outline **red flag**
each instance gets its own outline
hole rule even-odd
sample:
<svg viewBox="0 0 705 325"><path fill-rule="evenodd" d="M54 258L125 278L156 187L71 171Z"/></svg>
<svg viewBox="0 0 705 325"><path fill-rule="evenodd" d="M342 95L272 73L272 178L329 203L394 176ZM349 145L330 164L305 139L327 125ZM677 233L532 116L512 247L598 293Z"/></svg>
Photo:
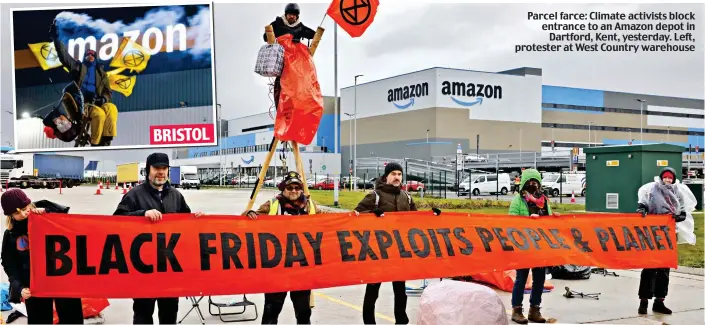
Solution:
<svg viewBox="0 0 705 325"><path fill-rule="evenodd" d="M326 13L352 37L360 37L372 23L377 12L377 8L379 4L379 0L333 0Z"/></svg>

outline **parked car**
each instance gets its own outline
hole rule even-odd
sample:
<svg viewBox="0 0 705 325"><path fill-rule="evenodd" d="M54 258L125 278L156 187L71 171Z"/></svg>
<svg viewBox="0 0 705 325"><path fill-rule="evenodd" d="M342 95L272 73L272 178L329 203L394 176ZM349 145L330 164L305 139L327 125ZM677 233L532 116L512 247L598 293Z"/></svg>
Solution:
<svg viewBox="0 0 705 325"><path fill-rule="evenodd" d="M402 189L406 191L420 191L421 189L425 189L425 187L423 183L416 181L408 181L404 184L402 184Z"/></svg>
<svg viewBox="0 0 705 325"><path fill-rule="evenodd" d="M554 197L561 195L570 195L574 193L577 195L585 196L586 191L583 182L586 178L586 174L574 174L552 174L544 180L542 185L544 192Z"/></svg>
<svg viewBox="0 0 705 325"><path fill-rule="evenodd" d="M497 174L486 174L473 176L472 183L467 180L460 184L459 189L460 195L466 194L471 191L473 195L488 194L496 194L498 189L503 196L507 194L511 188L511 181L508 173L500 173L498 178Z"/></svg>
<svg viewBox="0 0 705 325"><path fill-rule="evenodd" d="M375 181L376 183L377 178L372 178L368 180L361 180L357 182L357 188L360 189L373 189L374 187Z"/></svg>
<svg viewBox="0 0 705 325"><path fill-rule="evenodd" d="M335 188L335 181L332 177L327 179L323 179L325 180L319 182L314 185L314 188L320 190L334 190Z"/></svg>

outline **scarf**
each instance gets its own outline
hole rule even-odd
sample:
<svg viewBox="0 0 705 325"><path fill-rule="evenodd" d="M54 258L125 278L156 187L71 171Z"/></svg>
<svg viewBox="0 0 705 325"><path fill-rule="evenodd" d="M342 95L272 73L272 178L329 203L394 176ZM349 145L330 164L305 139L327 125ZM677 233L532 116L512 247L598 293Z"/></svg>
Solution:
<svg viewBox="0 0 705 325"><path fill-rule="evenodd" d="M681 211L682 205L679 199L677 187L673 184L668 185L663 183L662 181L656 181L651 191L648 205L649 207L649 213L654 214L675 214Z"/></svg>
<svg viewBox="0 0 705 325"><path fill-rule="evenodd" d="M525 193L524 197L527 202L536 205L538 208L543 209L545 205L546 201L546 197L542 194L538 198L533 195L529 193Z"/></svg>
<svg viewBox="0 0 705 325"><path fill-rule="evenodd" d="M305 195L301 195L300 199L296 200L297 201L292 201L288 199L281 194L277 194L276 198L280 203L282 211L283 212L287 210L292 211L305 211L308 202Z"/></svg>
<svg viewBox="0 0 705 325"><path fill-rule="evenodd" d="M295 27L300 24L300 20L297 16L297 21L292 24L290 24L286 18L286 16L285 14L281 16L281 17L285 25L291 28Z"/></svg>

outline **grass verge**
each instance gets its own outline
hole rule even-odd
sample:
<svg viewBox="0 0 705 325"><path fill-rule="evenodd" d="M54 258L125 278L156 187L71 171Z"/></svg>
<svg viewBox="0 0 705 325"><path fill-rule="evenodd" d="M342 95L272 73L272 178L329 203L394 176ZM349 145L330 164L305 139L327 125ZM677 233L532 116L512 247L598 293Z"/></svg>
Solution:
<svg viewBox="0 0 705 325"><path fill-rule="evenodd" d="M427 198L422 199L414 192L413 197L418 209L428 209L435 207L445 211L462 212L470 212L493 213L498 214L507 213L511 201L494 200L494 198L488 199L449 199ZM368 192L352 192L340 191L338 200L340 208L350 210L355 208ZM333 191L325 191L311 190L311 197L319 204L332 207L334 204L334 198ZM567 212L584 211L585 206L580 204L561 204L552 202L551 206L554 211L561 212Z"/></svg>
<svg viewBox="0 0 705 325"><path fill-rule="evenodd" d="M678 265L699 268L705 268L705 251L703 243L704 237L704 216L703 212L697 212L693 214L695 225L696 245L680 244L678 246Z"/></svg>

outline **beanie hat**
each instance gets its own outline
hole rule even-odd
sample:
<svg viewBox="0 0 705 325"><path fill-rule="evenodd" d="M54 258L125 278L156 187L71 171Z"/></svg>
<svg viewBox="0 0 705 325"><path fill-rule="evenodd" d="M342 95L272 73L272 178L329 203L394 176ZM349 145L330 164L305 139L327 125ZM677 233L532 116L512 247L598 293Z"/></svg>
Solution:
<svg viewBox="0 0 705 325"><path fill-rule="evenodd" d="M29 205L31 201L25 193L20 189L11 189L6 192L0 197L0 204L2 207L4 215L10 215Z"/></svg>
<svg viewBox="0 0 705 325"><path fill-rule="evenodd" d="M401 165L395 162L390 162L392 163L388 163L385 167L384 175L383 176L385 177L391 173L393 171L399 171L403 173L403 169Z"/></svg>

